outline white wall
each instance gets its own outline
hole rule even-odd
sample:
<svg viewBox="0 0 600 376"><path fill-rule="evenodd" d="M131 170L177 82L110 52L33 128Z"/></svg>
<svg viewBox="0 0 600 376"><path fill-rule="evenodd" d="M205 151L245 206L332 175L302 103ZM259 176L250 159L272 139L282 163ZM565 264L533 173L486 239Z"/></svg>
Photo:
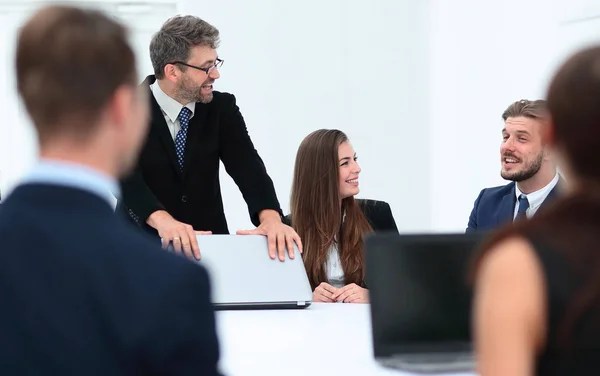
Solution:
<svg viewBox="0 0 600 376"><path fill-rule="evenodd" d="M353 1L304 2L300 4L268 0L249 3L239 0L223 1L210 7L188 0L182 0L182 10L202 17L220 28L223 38L221 54L226 60L219 88L237 94L251 133L274 179L283 207L287 209L295 150L302 138L312 130L323 127L337 127L346 131L353 140L363 166L362 195L391 202L400 231L464 231L476 196L482 188L507 183L499 176L499 152L502 111L513 101L524 98L544 98L547 83L559 62L570 52L600 35L595 21L584 20L600 13L600 2L593 0L508 0L495 2L471 0L375 0L368 3ZM223 178L227 214L233 229L248 222L243 201L230 179ZM363 69L373 56L372 69Z"/></svg>
<svg viewBox="0 0 600 376"><path fill-rule="evenodd" d="M505 183L499 176L498 156L502 110L515 99L543 97L548 79L560 61L575 48L600 38L600 2L593 0L509 0L493 2L472 0L374 0L366 3L358 0L340 0L292 2L275 0L202 2L179 0L179 11L202 17L220 29L222 37L220 56L225 59L217 89L234 93L255 143L273 179L283 208L287 213L295 153L303 137L317 128L338 128L347 132L353 142L362 166L361 196L385 200L391 203L400 231L463 231L474 200L481 188ZM0 59L0 92L5 118L0 124L0 186L3 193L14 185L34 156L36 148L33 133L14 108L16 101L12 77L12 39L18 23L17 18L4 16L0 19L5 37L0 38L1 51L7 51ZM113 8L136 27L135 39L142 76L151 73L147 52L149 37L175 11ZM223 171L222 182L226 212L231 231L251 226L243 199L233 181ZM117 0L101 0L114 4Z"/></svg>
<svg viewBox="0 0 600 376"><path fill-rule="evenodd" d="M398 226L404 230L429 229L430 176L427 171L430 164L427 91L428 87L427 0L360 1L356 0L301 1L261 0L257 1L227 0L211 3L182 0L181 11L200 16L220 29L223 38L219 54L225 61L216 89L235 93L253 140L273 179L283 208L287 213L296 150L303 137L317 128L338 128L346 132L352 140L362 168L361 196L385 200L391 204ZM250 226L245 204L231 179L223 175L222 184L230 230Z"/></svg>
<svg viewBox="0 0 600 376"><path fill-rule="evenodd" d="M431 18L432 75L430 88L432 119L431 124L432 164L429 170L432 183L432 229L436 231L462 231L466 226L473 203L482 188L506 183L500 176L499 152L502 125L501 114L511 102L521 99L536 99L544 97L547 84L558 65L573 50L593 41L600 42L600 23L598 19L584 20L600 14L600 3L596 0L507 0L494 2L471 0L433 0Z"/></svg>
<svg viewBox="0 0 600 376"><path fill-rule="evenodd" d="M17 29L28 14L27 7L22 8L5 1L0 3L0 30L2 34L0 41L0 65L0 112L2 114L2 121L0 121L0 192L4 198L8 191L21 176L23 172L33 163L37 150L37 144L35 138L35 133L16 94L16 85L14 67L14 61L15 41Z"/></svg>
<svg viewBox="0 0 600 376"><path fill-rule="evenodd" d="M0 0L0 30L3 34L0 43L0 78L0 110L4 117L0 125L0 183L0 190L3 198L10 192L30 167L35 163L38 147L34 129L17 95L14 65L17 29L36 9L43 5L57 2L45 0ZM103 10L117 17L130 27L130 35L138 60L138 70L147 71L151 66L148 55L148 46L152 33L160 27L166 15L177 13L177 0L165 0L62 0L61 3Z"/></svg>
<svg viewBox="0 0 600 376"><path fill-rule="evenodd" d="M544 96L544 83L551 71L551 56L553 49L553 39L548 33L554 26L553 15L548 6L540 6L548 0L507 0L495 2L471 0L434 0L432 16L432 75L431 79L432 121L432 165L429 171L432 179L432 228L438 231L458 231L465 230L473 203L482 188L506 183L500 177L499 151L502 125L501 113L514 100L538 98Z"/></svg>

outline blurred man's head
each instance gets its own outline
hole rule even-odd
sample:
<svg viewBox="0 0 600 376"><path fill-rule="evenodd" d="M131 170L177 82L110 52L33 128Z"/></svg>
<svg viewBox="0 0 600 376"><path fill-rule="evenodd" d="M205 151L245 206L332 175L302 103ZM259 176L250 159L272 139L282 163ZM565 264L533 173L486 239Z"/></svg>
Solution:
<svg viewBox="0 0 600 376"><path fill-rule="evenodd" d="M42 157L71 160L89 164L102 169L113 175L123 175L133 166L143 141L148 123L148 105L145 91L138 90L134 54L128 42L126 28L100 12L61 6L50 6L38 11L21 29L18 38L16 58L17 83L19 92L37 131Z"/></svg>
<svg viewBox="0 0 600 376"><path fill-rule="evenodd" d="M502 116L505 124L502 133L503 139L500 150L501 156L501 175L504 179L519 182L523 182L533 178L541 171L555 169L544 141L543 132L549 118L546 102L542 100L531 101L527 100L520 100L510 105L504 112Z"/></svg>

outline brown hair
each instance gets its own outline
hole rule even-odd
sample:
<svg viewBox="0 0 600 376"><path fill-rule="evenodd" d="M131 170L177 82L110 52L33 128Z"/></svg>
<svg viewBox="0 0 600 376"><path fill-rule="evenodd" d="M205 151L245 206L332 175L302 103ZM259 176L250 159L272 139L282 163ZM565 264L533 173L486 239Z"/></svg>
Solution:
<svg viewBox="0 0 600 376"><path fill-rule="evenodd" d="M544 100L536 100L534 101L523 99L513 103L503 112L502 117L505 122L509 117L525 117L537 120L546 120L548 117L548 113L547 102Z"/></svg>
<svg viewBox="0 0 600 376"><path fill-rule="evenodd" d="M16 55L16 73L18 90L37 130L40 143L60 133L68 133L74 136L84 138L90 135L91 131L96 125L102 110L119 86L126 84L136 85L136 71L134 54L128 43L126 30L123 26L100 12L92 10L85 10L64 6L49 6L38 11L22 28L18 36Z"/></svg>
<svg viewBox="0 0 600 376"><path fill-rule="evenodd" d="M365 270L363 260L364 234L373 231L366 218L354 197L341 199L339 188L339 158L338 149L341 144L349 140L342 131L322 129L311 133L302 141L296 156L291 197L291 222L303 243L303 259L312 288L314 289L322 282L327 281L325 264L330 247L337 242L342 267L345 277L345 283L363 284L365 279Z"/></svg>
<svg viewBox="0 0 600 376"><path fill-rule="evenodd" d="M548 107L551 117L556 147L564 151L570 167L577 176L578 186L570 194L555 201L552 206L542 213L538 213L532 220L507 225L493 235L483 244L481 252L476 259L474 272L471 276L473 280L481 261L489 250L509 237L521 236L532 242L533 247L548 247L565 255L573 272L566 275L574 275L581 282L573 297L569 300L565 318L557 331L562 343L567 344L578 319L587 312L598 307L600 302L600 254L597 249L600 244L600 164L600 108L600 46L581 51L567 60L554 77L548 91ZM562 280L561 284L568 284L574 281Z"/></svg>

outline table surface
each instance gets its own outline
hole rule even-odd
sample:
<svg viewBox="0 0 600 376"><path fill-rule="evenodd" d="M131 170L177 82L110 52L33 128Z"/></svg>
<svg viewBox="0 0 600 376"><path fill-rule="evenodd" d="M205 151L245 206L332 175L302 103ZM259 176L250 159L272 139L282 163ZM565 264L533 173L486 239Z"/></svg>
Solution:
<svg viewBox="0 0 600 376"><path fill-rule="evenodd" d="M342 375L346 376L361 375L412 375L411 373L401 372L381 367L373 359L369 304L313 303L309 308L296 310L218 311L216 316L221 352L221 370L227 376L256 375L284 375L288 376L301 375ZM474 376L471 373L453 375Z"/></svg>

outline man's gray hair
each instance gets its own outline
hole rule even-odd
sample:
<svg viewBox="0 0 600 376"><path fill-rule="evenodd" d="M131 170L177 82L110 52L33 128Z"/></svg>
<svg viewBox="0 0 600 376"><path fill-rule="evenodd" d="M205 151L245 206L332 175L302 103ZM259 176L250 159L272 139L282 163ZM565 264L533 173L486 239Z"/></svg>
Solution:
<svg viewBox="0 0 600 376"><path fill-rule="evenodd" d="M164 69L167 64L178 61L185 62L189 59L192 47L207 46L214 49L218 48L220 42L218 29L198 17L187 15L185 16L176 16L166 21L158 32L152 38L149 49L150 53L150 57L156 78L160 79L164 78ZM182 65L182 69L187 68Z"/></svg>

